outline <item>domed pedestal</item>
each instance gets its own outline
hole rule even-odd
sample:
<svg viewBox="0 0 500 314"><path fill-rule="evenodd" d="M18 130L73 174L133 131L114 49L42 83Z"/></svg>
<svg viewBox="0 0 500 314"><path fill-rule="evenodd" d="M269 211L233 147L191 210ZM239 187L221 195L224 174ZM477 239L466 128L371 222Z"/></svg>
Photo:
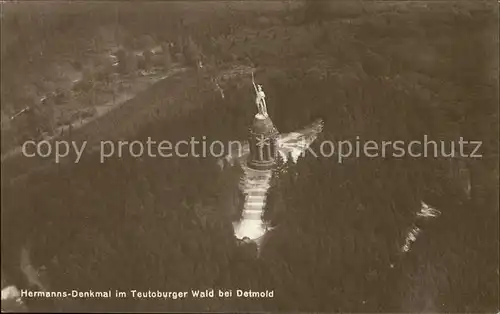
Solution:
<svg viewBox="0 0 500 314"><path fill-rule="evenodd" d="M276 149L277 138L279 134L277 130L269 116L265 116L259 113L255 117L249 132L249 140L250 154L247 161L248 167L257 170L270 170L275 166L277 157L277 147Z"/></svg>

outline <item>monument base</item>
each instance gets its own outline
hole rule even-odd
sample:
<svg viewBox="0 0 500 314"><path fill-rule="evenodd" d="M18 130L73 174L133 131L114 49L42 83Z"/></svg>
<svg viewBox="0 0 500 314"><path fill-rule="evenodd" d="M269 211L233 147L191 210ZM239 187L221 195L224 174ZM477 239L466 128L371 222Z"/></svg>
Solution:
<svg viewBox="0 0 500 314"><path fill-rule="evenodd" d="M261 171L265 171L270 170L274 168L276 164L276 160L264 161L252 160L247 162L247 166L253 170Z"/></svg>
<svg viewBox="0 0 500 314"><path fill-rule="evenodd" d="M247 161L247 166L253 170L264 171L270 170L274 168L276 164L276 139L279 134L270 117L266 113L260 112L255 115L254 120L250 129L250 138L249 142L250 150L250 155Z"/></svg>
<svg viewBox="0 0 500 314"><path fill-rule="evenodd" d="M269 118L269 117L263 114L259 113L258 112L255 116L255 119L263 120Z"/></svg>

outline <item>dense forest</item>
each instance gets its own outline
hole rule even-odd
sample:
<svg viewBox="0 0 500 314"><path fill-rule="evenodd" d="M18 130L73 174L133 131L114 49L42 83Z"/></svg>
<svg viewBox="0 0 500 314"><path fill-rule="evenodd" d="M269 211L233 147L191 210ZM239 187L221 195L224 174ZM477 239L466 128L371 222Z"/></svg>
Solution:
<svg viewBox="0 0 500 314"><path fill-rule="evenodd" d="M10 184L10 176L2 179L2 256L2 269L13 276L20 287L26 285L18 271L18 248L31 243L34 264L47 266L52 290L82 289L105 290L109 289L178 291L211 288L275 290L274 299L200 299L147 301L130 299L78 300L69 303L31 304L32 308L99 311L229 311L442 312L486 312L498 310L498 133L498 14L496 2L467 2L342 4L314 5L292 8L284 3L254 8L248 4L230 7L224 2L216 6L194 3L175 6L161 2L146 4L67 4L60 13L47 16L48 28L63 29L76 39L92 37L94 25L120 25L130 39L147 34L158 42L194 41L214 71L228 64L253 65L266 90L270 115L281 132L293 131L321 116L326 122L320 140L353 140L356 136L372 140L421 140L424 135L441 140L483 140L483 159L465 161L472 190L468 195L456 173L456 161L443 158L351 158L340 164L335 158L315 158L309 154L274 178L265 217L277 224L258 259L235 243L231 224L242 201L237 186L241 173L236 166L221 172L214 158L116 158L101 165L97 153L90 153L78 164L55 165ZM86 139L96 134L106 139L106 130L127 128L127 139L182 139L205 136L212 140L244 139L254 111L251 82L231 80L222 84L226 95L224 99L206 83L210 74L189 74L182 83L163 80L131 101L150 109L148 120L141 121L130 106L115 114L119 125L81 130ZM406 255L399 250L422 200L439 209L443 215L423 226L423 235ZM28 32L4 47L6 59L24 44L31 48L40 36ZM11 77L22 66L2 67L2 76ZM81 52L75 39L58 40ZM175 104L190 110L175 109L173 120L166 108ZM47 43L49 49L68 51L68 47ZM92 23L78 23L78 16L95 18ZM33 26L20 28L42 33L46 28ZM44 70L25 65L26 73ZM40 23L40 18L11 23ZM75 36L80 24L89 26ZM178 86L187 85L185 95ZM178 93L170 93L173 84Z"/></svg>

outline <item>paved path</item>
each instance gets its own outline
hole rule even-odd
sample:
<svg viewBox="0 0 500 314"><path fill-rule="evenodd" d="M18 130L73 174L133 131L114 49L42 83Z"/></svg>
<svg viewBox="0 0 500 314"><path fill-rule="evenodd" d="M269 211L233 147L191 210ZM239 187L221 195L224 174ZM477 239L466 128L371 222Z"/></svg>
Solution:
<svg viewBox="0 0 500 314"><path fill-rule="evenodd" d="M262 219L267 196L267 192L269 188L272 174L272 170L264 171L258 171L248 168L245 164L241 164L244 174L240 182L240 188L245 196L245 200L243 210L242 219L238 222L234 224L234 232L237 239L243 239L246 237L252 240L256 240L262 237L267 231L265 224Z"/></svg>

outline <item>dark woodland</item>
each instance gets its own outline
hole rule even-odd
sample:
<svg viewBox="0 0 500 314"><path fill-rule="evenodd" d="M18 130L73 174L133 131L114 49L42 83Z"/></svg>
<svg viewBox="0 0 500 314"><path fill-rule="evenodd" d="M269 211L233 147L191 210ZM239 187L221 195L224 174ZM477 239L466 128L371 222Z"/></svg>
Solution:
<svg viewBox="0 0 500 314"><path fill-rule="evenodd" d="M46 266L45 279L53 290L148 290L177 291L212 288L274 290L274 299L197 299L175 300L93 299L26 301L32 311L134 311L217 311L418 312L490 312L499 311L498 110L498 5L495 1L397 2L260 1L228 2L74 2L63 4L44 2L2 4L2 156L29 139L58 134L64 139L90 143L79 164L16 155L2 160L2 277L21 288L30 286L19 266L20 249L29 246L34 267ZM320 117L325 121L319 140L341 141L359 138L374 140L420 140L425 135L440 140L452 141L462 137L483 142L481 159L466 159L461 166L469 172L470 194L466 193L455 165L447 158L349 158L340 164L335 158L315 158L307 154L278 177L269 192L265 218L280 226L273 230L258 259L234 241L231 222L240 214L237 210L242 198L238 188L240 168L219 169L215 158L160 158L123 156L100 162L94 147L100 140L177 140L206 136L209 141L244 140L256 109L249 75L219 79L225 97L214 87L213 78L226 69L241 65L256 68L256 76L265 87L270 115L280 131L291 132ZM97 115L99 105L131 92L153 68L162 73L178 68L185 70L151 85L116 109L73 131L72 122ZM423 231L409 253L402 254L399 249L423 199L443 214L421 227ZM116 51L116 59L105 58L103 51ZM9 119L24 109L17 119Z"/></svg>

